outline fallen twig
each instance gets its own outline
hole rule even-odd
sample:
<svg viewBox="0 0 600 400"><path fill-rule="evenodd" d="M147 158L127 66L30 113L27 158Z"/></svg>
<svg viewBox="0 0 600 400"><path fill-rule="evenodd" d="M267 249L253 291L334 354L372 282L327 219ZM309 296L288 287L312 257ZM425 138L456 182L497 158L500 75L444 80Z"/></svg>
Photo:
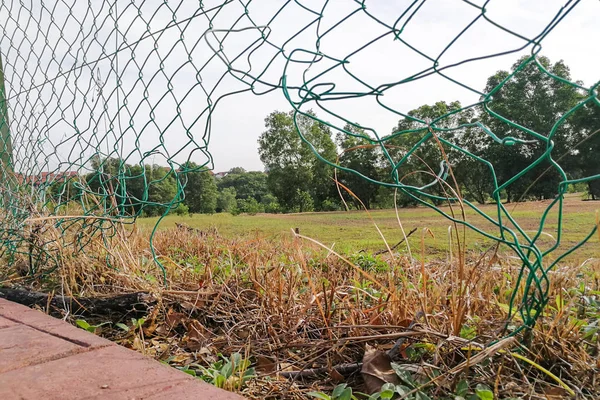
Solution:
<svg viewBox="0 0 600 400"><path fill-rule="evenodd" d="M7 288L0 288L0 297L26 306L33 306L35 305L46 308L52 306L59 309L64 309L66 304L70 309L70 313L76 315L105 315L111 312L122 314L147 314L150 307L156 303L154 297L148 293L140 292L121 294L105 297L75 298L67 296L53 295L21 289Z"/></svg>
<svg viewBox="0 0 600 400"><path fill-rule="evenodd" d="M362 363L345 363L334 366L330 369L326 367L317 368L301 370L297 371L283 371L278 373L284 377L293 379L304 378L316 378L320 376L328 374L332 368L333 369L342 375L347 376L360 370L362 366Z"/></svg>
<svg viewBox="0 0 600 400"><path fill-rule="evenodd" d="M398 247L415 232L417 231L417 228L414 228L407 234L405 238L401 239L399 242L392 246L390 248L391 251L395 250ZM373 253L374 256L386 253L387 251L388 253L388 249L383 249L385 250L380 250L376 252ZM361 250L361 252L365 252L365 250Z"/></svg>

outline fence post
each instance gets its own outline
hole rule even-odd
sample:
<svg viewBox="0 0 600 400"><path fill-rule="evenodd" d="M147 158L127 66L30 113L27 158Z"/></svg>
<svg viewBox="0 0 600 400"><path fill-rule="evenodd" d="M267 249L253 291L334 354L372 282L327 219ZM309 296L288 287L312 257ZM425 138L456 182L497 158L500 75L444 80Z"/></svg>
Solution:
<svg viewBox="0 0 600 400"><path fill-rule="evenodd" d="M7 172L13 172L13 153L11 137L9 127L8 107L6 97L4 73L4 66L2 56L0 53L0 164L1 172L0 176L5 177Z"/></svg>

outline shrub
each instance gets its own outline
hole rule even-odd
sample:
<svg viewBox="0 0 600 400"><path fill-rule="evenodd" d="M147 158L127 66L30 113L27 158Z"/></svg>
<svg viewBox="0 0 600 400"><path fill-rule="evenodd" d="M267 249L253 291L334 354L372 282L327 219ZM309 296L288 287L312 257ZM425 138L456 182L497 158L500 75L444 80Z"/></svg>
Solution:
<svg viewBox="0 0 600 400"><path fill-rule="evenodd" d="M180 216L187 215L189 212L189 207L186 205L182 203L180 203L178 207L175 208L172 212L176 215Z"/></svg>
<svg viewBox="0 0 600 400"><path fill-rule="evenodd" d="M340 209L340 204L330 199L325 199L321 204L321 210L324 211L339 211Z"/></svg>
<svg viewBox="0 0 600 400"><path fill-rule="evenodd" d="M264 212L264 206L256 201L257 200L251 197L246 199L237 199L237 209L242 213L246 213L252 215L259 213Z"/></svg>

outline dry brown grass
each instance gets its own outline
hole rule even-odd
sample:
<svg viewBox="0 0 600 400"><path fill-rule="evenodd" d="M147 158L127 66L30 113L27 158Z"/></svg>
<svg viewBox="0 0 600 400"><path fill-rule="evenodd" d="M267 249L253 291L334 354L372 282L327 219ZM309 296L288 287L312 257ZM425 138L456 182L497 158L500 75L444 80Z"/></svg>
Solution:
<svg viewBox="0 0 600 400"><path fill-rule="evenodd" d="M509 258L496 254L492 249L484 254L470 254L443 261L422 263L399 252L381 255L376 266L370 269L359 266L347 258L299 236L268 240L260 238L226 239L217 233L178 228L159 231L154 240L157 257L165 268L168 286L163 285L161 272L150 255L147 234L118 227L103 239L94 236L84 252L76 252L68 236L42 221L45 251L56 256L60 266L48 274L32 278L22 275L30 261L26 255L19 256L14 268L0 276L0 282L48 292L87 297L137 291L149 292L158 299L157 305L147 317L141 332L124 332L112 325L104 325L97 333L175 366L194 364L209 365L218 355L242 352L255 364L259 373L241 392L249 398L305 398L308 390L329 391L342 377L334 371L318 379L304 380L283 378L280 373L361 361L366 343L384 349L390 348L398 336L406 335L405 362L420 365L432 380L427 390L434 399L451 394L455 384L466 377L472 382L484 382L493 388L497 398L560 398L568 393L540 369L518 360L508 352L484 354L476 365L467 362L479 352L472 346L484 346L502 337L507 314L507 302L520 268ZM581 397L594 398L598 397L596 341L584 336L581 324L592 324L582 299L583 294L594 296L599 290L600 262L588 262L583 266L564 266L551 273L551 306L537 324L528 348L520 347L512 349L555 374ZM129 323L129 315L88 317L89 322ZM68 309L53 309L46 311L75 320ZM355 375L345 378L360 390L361 378ZM406 328L421 311L424 315L408 333Z"/></svg>

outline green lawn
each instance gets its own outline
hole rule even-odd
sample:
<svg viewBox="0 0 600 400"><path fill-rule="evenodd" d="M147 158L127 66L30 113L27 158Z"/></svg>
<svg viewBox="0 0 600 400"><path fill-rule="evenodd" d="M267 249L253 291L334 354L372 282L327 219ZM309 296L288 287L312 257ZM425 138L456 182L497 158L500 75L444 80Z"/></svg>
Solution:
<svg viewBox="0 0 600 400"><path fill-rule="evenodd" d="M160 224L161 229L174 227L176 222L200 229L216 227L220 234L229 237L244 235L258 235L264 237L275 237L279 235L291 235L291 229L299 228L301 234L315 239L342 252L353 252L361 250L380 250L386 247L374 224L377 224L390 246L402 239L395 210L375 210L368 212L362 211L291 214L279 215L267 214L234 216L227 214L180 216L168 216ZM434 234L424 236L425 250L428 256L446 257L448 247L448 230L452 223L433 210L423 207L399 209L399 216L406 232L418 228L409 241L413 252L421 252L421 241L426 227ZM600 206L600 202L582 201L579 196L571 196L565 201L563 229L561 245L552 255L557 256L583 239L590 231L596 222L596 214ZM528 234L538 228L541 215L550 202L541 201L506 205L517 222ZM557 237L557 213L556 208L549 213L544 229L545 234L540 238L541 248L545 250L554 244ZM600 256L599 238L596 234L571 260L581 261L587 258ZM471 210L466 213L466 221L493 234L498 235L498 229ZM482 249L487 247L492 241L467 228L467 241L469 249ZM145 228L152 228L156 222L156 218L139 219L138 226ZM486 214L496 218L497 208L493 205L486 205L481 207ZM460 210L455 205L455 214L462 220ZM449 212L449 208L445 206L444 211ZM403 244L399 249L407 249Z"/></svg>

